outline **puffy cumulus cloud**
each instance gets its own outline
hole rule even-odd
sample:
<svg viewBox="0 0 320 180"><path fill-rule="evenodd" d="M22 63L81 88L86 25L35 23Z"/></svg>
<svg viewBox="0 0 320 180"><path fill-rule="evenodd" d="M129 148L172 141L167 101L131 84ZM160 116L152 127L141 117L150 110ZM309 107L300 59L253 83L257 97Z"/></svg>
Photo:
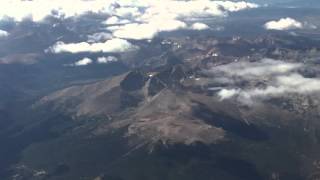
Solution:
<svg viewBox="0 0 320 180"><path fill-rule="evenodd" d="M189 28L188 24L188 20L192 18L210 17L217 16L225 16L228 12L239 11L245 9L258 7L256 4L244 2L221 1L201 0L187 1L169 0L159 1L148 0L144 1L133 1L137 3L125 3L125 7L121 7L124 5L122 1L119 2L119 8L113 12L114 17L108 18L109 24L120 24L121 20L119 19L130 19L133 23L115 27L109 27L108 29L113 31L114 36L127 39L134 39L138 40L143 39L150 39L157 35L159 32L176 30ZM208 28L205 24L197 23L191 26L191 29L200 30ZM138 11L138 9L143 9L142 11Z"/></svg>
<svg viewBox="0 0 320 180"><path fill-rule="evenodd" d="M258 5L241 1L237 2L229 1L195 0L190 1L172 0L111 0L107 1L103 0L97 0L85 1L77 0L70 2L59 0L52 1L36 0L32 1L26 1L18 7L31 7L27 11L22 8L15 11L21 12L15 19L21 19L30 13L35 20L42 20L47 15L52 13L56 16L69 17L80 15L87 12L102 13L108 14L108 19L101 24L106 25L106 29L112 32L112 36L101 33L88 36L88 42L66 44L62 42L58 42L48 50L55 53L66 52L76 53L79 52L121 52L131 50L134 46L124 39L142 40L147 39L151 39L158 35L160 32L177 30L190 28L189 20L193 18L213 17L218 16L224 16L229 12L239 11L245 9L258 7ZM192 29L198 30L208 28L205 24L196 23L192 25ZM10 9L13 11L5 11L2 13L14 17L13 8ZM10 0L16 3L21 1ZM105 40L107 41L103 43L98 43Z"/></svg>
<svg viewBox="0 0 320 180"><path fill-rule="evenodd" d="M245 9L258 7L258 5L252 3L248 3L243 1L238 2L228 1L222 1L200 0L189 1L167 0L162 1L149 1L149 6L143 15L141 19L152 19L156 16L175 18L184 18L197 17L224 16L228 12L239 11Z"/></svg>
<svg viewBox="0 0 320 180"><path fill-rule="evenodd" d="M150 39L157 35L160 32L167 31L171 31L185 28L188 26L184 22L176 20L172 20L163 22L164 21L158 20L160 21L156 21L148 23L139 24L137 23L124 25L119 27L114 30L113 35L116 37L127 39L134 39L138 40L145 39Z"/></svg>
<svg viewBox="0 0 320 180"><path fill-rule="evenodd" d="M207 25L203 23L194 23L193 25L192 23L191 29L196 30L203 30L211 28Z"/></svg>
<svg viewBox="0 0 320 180"><path fill-rule="evenodd" d="M235 2L231 1L216 1L216 3L222 7L224 9L231 12L234 12L250 8L255 8L259 7L258 5L253 3L249 3L244 1Z"/></svg>
<svg viewBox="0 0 320 180"><path fill-rule="evenodd" d="M145 39L150 39L154 37L157 33L157 27L152 26L148 24L141 24L136 23L132 24L128 24L123 26L113 27L115 29L109 28L109 30L113 31L113 35L116 37L128 39L134 39L138 40Z"/></svg>
<svg viewBox="0 0 320 180"><path fill-rule="evenodd" d="M93 62L92 59L86 57L74 63L74 66L85 66L91 64Z"/></svg>
<svg viewBox="0 0 320 180"><path fill-rule="evenodd" d="M111 11L114 6L114 1L96 0L87 1L81 0L74 0L70 1L62 0L34 0L30 1L26 0L25 1L19 0L2 0L0 3L0 19L3 18L8 17L12 18L17 21L21 21L25 18L30 17L35 21L42 21L46 17L50 15L58 17L64 17L66 18L81 15L88 12L97 13L107 13Z"/></svg>
<svg viewBox="0 0 320 180"><path fill-rule="evenodd" d="M213 73L211 75L219 83L225 83L228 87L220 90L217 94L221 100L227 99L233 97L237 97L245 102L250 102L254 98L266 98L271 97L284 96L289 93L308 94L320 92L320 78L307 78L298 73L299 70L306 69L306 65L298 63L292 63L267 59L257 62L238 62L215 67L207 74ZM256 86L256 84L261 84L262 82L263 86ZM239 84L243 84L240 87Z"/></svg>
<svg viewBox="0 0 320 180"><path fill-rule="evenodd" d="M67 44L63 42L58 42L47 50L47 52L58 53L68 52L71 53L92 52L94 53L99 52L110 52L117 53L130 51L135 50L138 48L126 40L116 38L114 39L108 40L103 43L92 43L92 44L85 42L75 43L71 43Z"/></svg>
<svg viewBox="0 0 320 180"><path fill-rule="evenodd" d="M8 36L10 34L8 32L0 29L0 38Z"/></svg>
<svg viewBox="0 0 320 180"><path fill-rule="evenodd" d="M116 16L113 16L107 19L107 20L102 22L102 24L109 25L114 25L125 24L130 23L130 21L126 19L120 19L120 18Z"/></svg>
<svg viewBox="0 0 320 180"><path fill-rule="evenodd" d="M111 62L115 62L118 61L118 58L117 58L113 56L109 56L105 57L98 57L97 59L97 63L102 64L106 64Z"/></svg>
<svg viewBox="0 0 320 180"><path fill-rule="evenodd" d="M299 29L303 28L303 24L300 22L294 19L288 17L286 18L281 18L280 20L276 21L270 21L265 24L264 27L269 30L284 30Z"/></svg>
<svg viewBox="0 0 320 180"><path fill-rule="evenodd" d="M239 2L227 1L196 0L190 1L168 0L112 0L107 1L105 0L74 0L70 1L62 0L34 0L30 1L12 0L4 0L0 2L0 17L9 17L13 18L17 21L20 21L27 17L31 17L35 21L40 21L49 15L60 17L71 17L81 15L88 12L114 14L121 17L144 19L149 19L155 16L169 16L173 17L184 16L194 16L223 15L227 12L237 11L248 8L254 8L258 6L252 3L248 3L243 1Z"/></svg>

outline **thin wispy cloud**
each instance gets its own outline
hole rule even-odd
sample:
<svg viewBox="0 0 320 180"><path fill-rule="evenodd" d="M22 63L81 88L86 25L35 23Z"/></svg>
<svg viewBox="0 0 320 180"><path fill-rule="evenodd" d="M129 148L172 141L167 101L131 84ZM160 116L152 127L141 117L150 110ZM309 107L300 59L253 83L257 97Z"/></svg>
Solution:
<svg viewBox="0 0 320 180"><path fill-rule="evenodd" d="M263 60L255 62L236 62L225 65L218 66L213 68L210 72L216 73L220 72L229 76L236 76L244 78L253 78L261 76L267 76L286 73L296 69L303 66L302 65L301 63L291 63L269 59L263 59ZM215 72L212 71L214 70Z"/></svg>
<svg viewBox="0 0 320 180"><path fill-rule="evenodd" d="M311 78L305 77L299 73L299 70L306 69L306 65L301 63L293 63L269 59L265 59L255 62L236 62L215 67L206 72L209 75L217 82L227 86L218 91L217 95L223 100L235 97L245 102L251 102L255 98L264 98L284 96L293 93L308 95L309 94L320 92L320 78ZM263 86L256 86L256 84L263 84Z"/></svg>

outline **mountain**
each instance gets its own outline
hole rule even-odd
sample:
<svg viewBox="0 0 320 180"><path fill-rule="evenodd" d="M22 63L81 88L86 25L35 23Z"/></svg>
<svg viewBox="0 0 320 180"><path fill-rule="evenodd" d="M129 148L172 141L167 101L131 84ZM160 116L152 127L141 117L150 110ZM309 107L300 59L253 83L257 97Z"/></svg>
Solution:
<svg viewBox="0 0 320 180"><path fill-rule="evenodd" d="M176 49L172 46L165 55L155 55L140 66L122 74L95 81L71 85L54 91L38 99L27 111L33 114L30 123L18 139L27 137L26 132L38 132L41 137L37 143L26 147L16 166L11 169L19 178L40 179L76 179L83 176L89 179L185 179L205 178L234 180L245 179L305 179L306 177L317 178L315 160L318 155L318 142L317 97L312 100L308 95L291 95L252 100L251 104L239 99L221 99L217 93L222 89L231 86L230 82L220 83L220 68L211 73L211 69L242 63L248 68L273 63L284 63L283 61L259 60L263 57L293 59L291 63L299 63L303 54L311 55L309 50L314 42L306 38L292 38L277 35L251 39L237 38L221 39L212 37L201 40L197 36L187 40L181 39L171 39L165 41L180 42L182 48ZM238 88L246 89L267 87L271 82L251 77L249 82L239 77L234 82ZM156 59L162 61L161 65L151 63ZM303 41L304 46L299 46L299 41ZM312 73L311 69L301 73ZM297 50L301 56L294 56ZM41 123L33 120L41 118ZM234 72L238 66L233 66Z"/></svg>

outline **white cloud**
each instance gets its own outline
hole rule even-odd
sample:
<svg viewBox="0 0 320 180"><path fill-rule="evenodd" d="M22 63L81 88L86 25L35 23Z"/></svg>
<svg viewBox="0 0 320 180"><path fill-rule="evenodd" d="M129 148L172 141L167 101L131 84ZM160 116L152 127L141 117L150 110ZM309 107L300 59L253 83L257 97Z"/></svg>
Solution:
<svg viewBox="0 0 320 180"><path fill-rule="evenodd" d="M138 8L139 7L120 7L122 8L117 8L114 13L121 17L126 18L132 18L140 16L141 14Z"/></svg>
<svg viewBox="0 0 320 180"><path fill-rule="evenodd" d="M136 49L137 47L133 45L129 42L125 40L115 38L117 39L114 39L108 40L103 43L93 43L91 44L86 42L74 43L66 44L63 42L57 42L54 46L50 47L48 51L54 53L60 53L67 52L71 53L90 52L112 52L117 53L131 51Z"/></svg>
<svg viewBox="0 0 320 180"><path fill-rule="evenodd" d="M104 13L113 14L125 18L149 18L157 15L162 17L167 16L175 17L182 16L188 17L189 16L210 16L225 15L226 12L230 12L237 11L249 8L254 8L258 6L252 3L248 3L243 1L239 2L227 1L196 0L192 1L166 0L157 1L151 0L74 0L70 1L62 0L33 0L31 1L27 0L23 1L19 0L2 0L0 3L0 18L7 17L13 18L17 21L20 21L27 17L31 17L35 21L40 21L49 15L59 17L72 17L84 14L89 12L96 13Z"/></svg>
<svg viewBox="0 0 320 180"><path fill-rule="evenodd" d="M216 67L210 70L212 77L219 83L225 83L229 88L221 89L217 94L221 100L227 99L235 96L244 102L250 102L254 98L264 98L281 96L285 96L290 93L305 94L305 95L320 92L320 78L307 78L298 73L300 69L307 69L306 65L298 63L292 63L267 59L257 62L241 62L233 63ZM263 86L257 87L255 83L259 84L263 83ZM246 84L240 86L238 84Z"/></svg>
<svg viewBox="0 0 320 180"><path fill-rule="evenodd" d="M234 2L232 1L218 1L217 3L220 5L225 9L231 12L234 12L242 10L251 8L255 8L260 7L257 4L245 2L245 1Z"/></svg>
<svg viewBox="0 0 320 180"><path fill-rule="evenodd" d="M112 39L113 35L112 37L112 34L104 32L99 32L101 33L97 33L90 35L88 35L88 42L91 43L99 42L108 40Z"/></svg>
<svg viewBox="0 0 320 180"><path fill-rule="evenodd" d="M102 64L110 63L111 62L115 62L119 60L115 57L113 56L108 56L106 57L98 57L97 59L97 63Z"/></svg>
<svg viewBox="0 0 320 180"><path fill-rule="evenodd" d="M89 58L86 57L74 63L74 66L85 66L91 64L93 61Z"/></svg>
<svg viewBox="0 0 320 180"><path fill-rule="evenodd" d="M181 29L187 27L186 23L176 20L169 20L164 22L160 20L161 21L155 21L150 23L138 24L137 23L124 25L117 28L112 34L116 37L127 39L134 39L138 40L145 39L151 39L155 36L160 32L167 31L171 31Z"/></svg>
<svg viewBox="0 0 320 180"><path fill-rule="evenodd" d="M265 24L264 27L269 30L284 30L299 29L303 28L303 24L300 22L294 19L288 17L286 18L281 18L280 20L276 21L270 21Z"/></svg>
<svg viewBox="0 0 320 180"><path fill-rule="evenodd" d="M190 1L166 0L165 0L161 1L148 1L149 3L148 9L146 11L143 15L142 19L153 19L153 17L158 16L162 17L162 18L166 17L165 19L169 17L170 19L175 18L188 18L192 17L217 16L224 16L228 12L237 11L250 8L254 8L259 7L255 4L249 3L243 1L239 2L225 1L198 0Z"/></svg>
<svg viewBox="0 0 320 180"><path fill-rule="evenodd" d="M203 23L194 23L193 25L192 23L191 29L196 30L203 30L211 28L207 25Z"/></svg>
<svg viewBox="0 0 320 180"><path fill-rule="evenodd" d="M116 37L128 39L138 39L136 40L145 39L150 39L154 37L158 32L157 28L151 25L147 24L139 24L135 23L133 24L128 24L123 26L117 27L117 28L113 33L114 36Z"/></svg>
<svg viewBox="0 0 320 180"><path fill-rule="evenodd" d="M195 17L204 17L225 16L229 12L237 11L245 9L259 7L255 4L244 2L221 1L201 0L187 1L169 0L157 1L147 0L138 5L145 10L137 13L136 8L131 9L127 8L121 11L117 10L113 13L118 17L125 18L131 18L134 23L115 27L107 28L113 31L113 35L120 38L141 40L139 39L151 39L159 33L165 31L171 31L188 28L187 23L188 20ZM198 30L208 28L206 25L198 23L200 24L194 24L193 28ZM120 19L113 18L112 21L116 22ZM133 4L129 2L129 6ZM137 7L137 4L133 5Z"/></svg>
<svg viewBox="0 0 320 180"><path fill-rule="evenodd" d="M114 25L125 24L130 23L130 21L126 19L120 19L120 18L116 16L113 16L109 18L105 21L101 23L107 25Z"/></svg>
<svg viewBox="0 0 320 180"><path fill-rule="evenodd" d="M70 1L62 0L35 0L31 1L25 0L27 1L15 0L2 0L0 3L0 19L6 17L14 18L17 21L21 21L25 18L30 17L35 21L42 21L46 17L50 15L60 17L71 17L81 15L88 12L99 13L101 12L106 13L111 11L115 1L95 0L91 1L75 0Z"/></svg>
<svg viewBox="0 0 320 180"><path fill-rule="evenodd" d="M320 79L316 78L306 78L299 74L294 73L289 75L285 76L284 75L276 77L274 81L268 82L270 83L267 87L263 88L242 89L242 90L236 88L234 89L223 89L219 91L217 95L219 96L221 100L227 99L232 97L237 96L244 102L252 102L252 98L260 98L275 97L284 96L290 93L301 94L306 94L304 95L315 93L320 93Z"/></svg>
<svg viewBox="0 0 320 180"><path fill-rule="evenodd" d="M0 38L3 37L5 37L9 35L10 34L6 31L0 29Z"/></svg>
<svg viewBox="0 0 320 180"><path fill-rule="evenodd" d="M107 1L103 0L75 0L71 1L61 0L48 1L42 0L25 1L15 0L5 0L0 2L0 19L4 17L12 17L17 21L21 21L27 17L31 17L35 21L41 21L50 15L61 18L67 18L82 15L89 12L96 13L104 13L112 16L102 23L109 26L112 25L122 25L114 33L114 35L121 38L134 39L150 39L157 35L159 32L166 31L172 31L183 28L187 28L186 22L193 17L205 17L224 16L229 12L239 11L245 9L258 7L256 4L244 2L244 1L237 2L229 1L195 0L191 1L169 0L111 0ZM195 29L204 28L204 25L195 24ZM127 26L125 25L131 22L135 22ZM139 28L139 33L136 28Z"/></svg>
<svg viewBox="0 0 320 180"><path fill-rule="evenodd" d="M219 96L221 100L227 99L232 97L238 94L239 94L239 90L237 89L223 89L218 92L218 96Z"/></svg>
<svg viewBox="0 0 320 180"><path fill-rule="evenodd" d="M63 42L58 42L48 50L55 53L68 52L74 53L81 52L122 52L134 49L134 46L123 39L132 39L136 40L151 39L158 35L161 32L168 31L172 31L189 28L188 21L193 18L224 16L229 12L239 11L245 9L258 7L256 4L244 2L200 0L187 1L173 0L111 0L107 1L103 0L96 0L86 1L76 0L71 2L63 0L47 1L42 0L26 1L11 0L15 2L9 6L7 3L5 7L11 7L10 11L6 10L1 14L13 17L19 21L30 14L36 22L42 20L48 15L52 15L52 11L56 11L59 17L62 13L66 17L78 16L87 12L100 13L107 13L109 16L108 20L101 22L106 25L106 29L112 32L112 37L115 39L110 39L109 35L105 34L95 34L88 37L88 42L74 43L66 44ZM199 29L207 28L206 24L195 23L192 28ZM14 9L13 6L18 6L23 8ZM97 43L107 39L105 43ZM14 10L21 13L15 14Z"/></svg>
<svg viewBox="0 0 320 180"><path fill-rule="evenodd" d="M250 90L243 93L247 96L253 97L254 96L268 96L272 95L275 96L282 95L286 93L292 93L307 94L320 91L320 79L316 78L306 78L299 74L295 73L294 73L287 76L278 76L275 81L274 84L270 85L263 89L256 89Z"/></svg>
<svg viewBox="0 0 320 180"><path fill-rule="evenodd" d="M218 66L213 68L211 72L215 71L215 73L217 72L221 72L229 75L230 76L239 76L247 78L253 78L259 76L268 76L276 74L281 74L286 73L299 68L303 66L301 63L292 63L281 61L274 60L270 59L262 59L261 61L253 62L236 62L225 65Z"/></svg>

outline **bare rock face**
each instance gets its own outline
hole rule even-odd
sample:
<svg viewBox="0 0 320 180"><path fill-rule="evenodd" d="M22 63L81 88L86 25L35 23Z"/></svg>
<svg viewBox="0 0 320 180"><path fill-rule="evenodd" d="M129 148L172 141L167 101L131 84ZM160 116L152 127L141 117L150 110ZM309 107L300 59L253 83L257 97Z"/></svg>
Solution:
<svg viewBox="0 0 320 180"><path fill-rule="evenodd" d="M177 143L189 145L194 143L201 142L207 144L218 143L219 141L224 139L224 130L209 125L197 120L192 119L176 120L180 117L172 116L165 114L159 114L154 117L146 118L142 118L137 122L129 126L128 132L127 136L137 136L143 140L147 141L149 144L160 142L164 144L173 144Z"/></svg>
<svg viewBox="0 0 320 180"><path fill-rule="evenodd" d="M140 107L134 117L134 122L128 127L128 136L137 136L151 143L161 142L165 144L172 144L177 143L190 144L200 142L207 144L216 143L224 139L225 133L223 129L212 126L199 119L192 116L193 106L194 105L187 96L175 94L169 90L164 90L157 95L150 101Z"/></svg>

